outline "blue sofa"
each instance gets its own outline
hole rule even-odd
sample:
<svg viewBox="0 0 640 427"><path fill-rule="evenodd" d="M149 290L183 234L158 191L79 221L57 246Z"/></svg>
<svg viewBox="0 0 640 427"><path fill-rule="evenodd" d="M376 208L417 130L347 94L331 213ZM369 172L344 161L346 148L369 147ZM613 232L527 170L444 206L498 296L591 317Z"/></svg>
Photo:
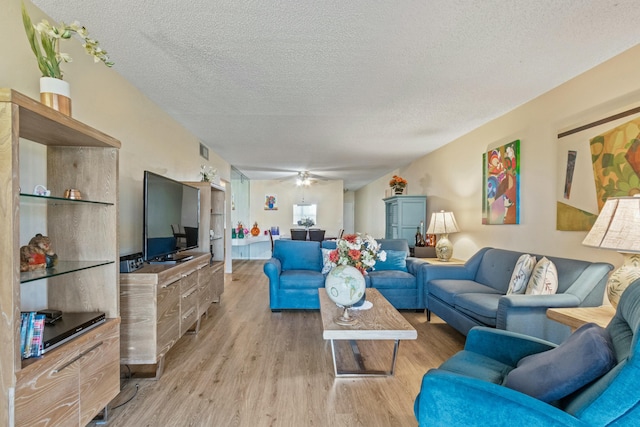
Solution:
<svg viewBox="0 0 640 427"><path fill-rule="evenodd" d="M432 265L425 267L425 298L428 318L431 311L466 336L473 326L487 326L521 333L558 343L567 338L570 333L570 328L546 318L546 309L552 307L598 306L602 304L607 277L613 266L607 263L594 263L586 261L546 256L555 264L558 274L558 289L555 295L506 295L510 278L521 252L490 248L483 248L475 254L462 266L448 266ZM540 261L543 255L532 254Z"/></svg>
<svg viewBox="0 0 640 427"><path fill-rule="evenodd" d="M274 244L273 257L265 262L263 269L269 280L270 298L270 307L273 312L285 309L319 309L318 288L324 287L325 277L322 273L323 263L321 242L285 240L276 240ZM382 249L389 251L396 251L385 265L378 264L381 269L369 272L365 277L367 287L375 287L397 309L424 309L424 271L421 267L426 263L422 260L410 257L408 243L403 239L379 239ZM336 242L328 240L322 242L323 249L335 249ZM398 256L400 252L406 252L405 256ZM401 271L403 266L407 271Z"/></svg>
<svg viewBox="0 0 640 427"><path fill-rule="evenodd" d="M423 378L420 392L415 401L414 412L420 426L445 425L525 427L546 426L637 426L640 418L640 293L640 278L623 293L615 315L606 328L613 345L608 347L614 356L614 368L567 396L549 403L501 384L522 358L531 355L538 355L557 346L549 342L511 332L480 327L470 330L464 349L455 355L438 368L428 371ZM575 354L576 364L591 355ZM578 372L584 372L581 364ZM569 378L578 378L580 374Z"/></svg>

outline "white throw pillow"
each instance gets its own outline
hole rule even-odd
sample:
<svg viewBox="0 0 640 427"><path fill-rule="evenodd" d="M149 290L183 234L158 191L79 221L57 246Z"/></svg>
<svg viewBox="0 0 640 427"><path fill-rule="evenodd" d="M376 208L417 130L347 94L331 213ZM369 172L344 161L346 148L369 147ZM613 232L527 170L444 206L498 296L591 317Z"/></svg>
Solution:
<svg viewBox="0 0 640 427"><path fill-rule="evenodd" d="M508 286L507 295L514 294L524 294L532 272L536 264L536 260L535 256L527 254L522 254L517 261Z"/></svg>
<svg viewBox="0 0 640 427"><path fill-rule="evenodd" d="M332 250L330 249L322 248L323 268L321 272L324 275L329 273L333 267L329 260L329 254Z"/></svg>
<svg viewBox="0 0 640 427"><path fill-rule="evenodd" d="M558 277L557 270L553 262L544 257L536 264L527 285L526 292L527 295L547 295L556 293L558 286Z"/></svg>

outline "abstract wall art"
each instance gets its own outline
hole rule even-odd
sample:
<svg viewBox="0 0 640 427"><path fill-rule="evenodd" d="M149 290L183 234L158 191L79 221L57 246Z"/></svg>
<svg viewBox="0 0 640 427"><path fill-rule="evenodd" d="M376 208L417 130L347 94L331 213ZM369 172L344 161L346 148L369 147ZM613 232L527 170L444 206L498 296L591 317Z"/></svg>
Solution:
<svg viewBox="0 0 640 427"><path fill-rule="evenodd" d="M556 218L556 229L563 231L586 231L590 230L607 198L617 196L631 196L640 193L640 117L633 109L558 135L558 182L556 192L557 207Z"/></svg>
<svg viewBox="0 0 640 427"><path fill-rule="evenodd" d="M520 202L520 140L517 140L483 153L483 189L482 204L483 208L482 223L487 225L510 224L519 224Z"/></svg>

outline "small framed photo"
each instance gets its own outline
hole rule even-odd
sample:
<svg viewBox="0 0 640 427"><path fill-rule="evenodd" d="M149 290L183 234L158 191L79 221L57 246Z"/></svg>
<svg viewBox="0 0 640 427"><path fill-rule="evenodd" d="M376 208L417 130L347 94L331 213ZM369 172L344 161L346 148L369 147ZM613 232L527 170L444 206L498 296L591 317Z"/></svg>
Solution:
<svg viewBox="0 0 640 427"><path fill-rule="evenodd" d="M209 153L208 146L207 148L204 144L200 143L200 156L206 159L207 160L209 160Z"/></svg>
<svg viewBox="0 0 640 427"><path fill-rule="evenodd" d="M264 210L278 210L277 199L277 195L273 194L266 194L265 197L265 203Z"/></svg>

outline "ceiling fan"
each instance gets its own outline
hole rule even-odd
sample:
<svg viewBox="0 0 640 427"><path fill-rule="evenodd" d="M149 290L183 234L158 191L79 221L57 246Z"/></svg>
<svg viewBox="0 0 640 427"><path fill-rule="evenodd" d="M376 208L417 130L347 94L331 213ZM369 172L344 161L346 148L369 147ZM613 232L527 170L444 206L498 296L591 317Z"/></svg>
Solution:
<svg viewBox="0 0 640 427"><path fill-rule="evenodd" d="M319 175L313 174L307 171L298 171L295 175L282 179L282 181L291 180L295 180L295 185L299 187L308 187L318 181L326 181L329 179Z"/></svg>
<svg viewBox="0 0 640 427"><path fill-rule="evenodd" d="M298 174L296 178L296 185L299 186L307 186L307 187L311 185L312 181L311 175L306 171L302 172L298 172Z"/></svg>

